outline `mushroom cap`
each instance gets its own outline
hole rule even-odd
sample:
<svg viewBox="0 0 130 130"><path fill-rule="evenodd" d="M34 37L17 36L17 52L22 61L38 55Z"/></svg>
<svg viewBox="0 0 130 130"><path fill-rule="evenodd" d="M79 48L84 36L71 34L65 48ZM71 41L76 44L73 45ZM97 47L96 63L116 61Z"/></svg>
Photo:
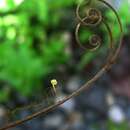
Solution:
<svg viewBox="0 0 130 130"><path fill-rule="evenodd" d="M52 79L51 82L52 85L57 85L57 80L56 79Z"/></svg>

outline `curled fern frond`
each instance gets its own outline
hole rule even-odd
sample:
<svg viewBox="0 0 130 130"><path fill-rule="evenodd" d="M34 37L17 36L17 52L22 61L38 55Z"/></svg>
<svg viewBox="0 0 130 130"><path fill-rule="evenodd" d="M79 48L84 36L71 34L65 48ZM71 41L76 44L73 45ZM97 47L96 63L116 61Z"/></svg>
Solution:
<svg viewBox="0 0 130 130"><path fill-rule="evenodd" d="M84 1L83 1L77 6L76 13L77 18L79 22L78 22L75 33L77 42L83 49L85 49L93 51L97 49L101 46L101 41L102 41L100 36L96 34L92 35L89 39L89 44L88 42L85 46L80 42L79 35L79 31L81 26L89 27L93 27L95 28L101 24L104 24L108 32L110 40L110 49L112 49L114 47L113 42L113 38L111 30L107 22L106 21L104 16L103 16L101 11L95 7L91 7L91 4L92 0L87 0L87 2L86 0L84 4L87 8L88 7L87 11L85 11L85 16L83 17L80 16L80 11L81 5L82 5ZM97 2L100 2L104 4L110 8L114 13L118 21L120 30L122 34L122 28L120 19L116 11L110 4L103 0L97 0Z"/></svg>
<svg viewBox="0 0 130 130"><path fill-rule="evenodd" d="M101 45L102 40L100 36L96 34L92 34L92 36L88 39L89 43L88 45L84 47L81 43L79 37L79 31L81 26L83 26L95 28L101 24L103 24L106 28L108 32L110 39L109 51L110 53L108 55L108 59L105 65L97 72L93 78L88 81L78 89L71 94L65 97L59 101L47 107L40 110L39 111L24 118L8 124L0 129L1 130L6 130L10 128L14 127L32 119L37 117L41 115L44 115L49 112L57 108L57 107L65 102L70 99L78 95L85 90L89 89L91 85L101 77L107 70L111 68L112 65L115 61L118 55L121 48L122 34L123 31L121 22L117 12L116 11L110 4L103 0L96 0L97 2L102 3L110 8L114 13L117 19L119 26L121 34L120 39L120 43L119 41L118 47L115 47L113 43L113 38L112 34L111 29L105 18L102 14L102 13L99 9L86 5L90 5L93 0L87 0L85 4L87 9L87 7L89 7L85 14L84 18L80 16L80 10L82 3L80 3L77 7L76 11L76 15L78 20L78 24L77 24L75 33L77 42L79 43L82 48L93 51L97 50L102 44Z"/></svg>

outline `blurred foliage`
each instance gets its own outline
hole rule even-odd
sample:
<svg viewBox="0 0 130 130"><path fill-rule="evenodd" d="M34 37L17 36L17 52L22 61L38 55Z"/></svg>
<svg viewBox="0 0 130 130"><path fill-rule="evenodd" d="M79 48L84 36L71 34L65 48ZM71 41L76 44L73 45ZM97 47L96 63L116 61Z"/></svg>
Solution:
<svg viewBox="0 0 130 130"><path fill-rule="evenodd" d="M1 87L0 90L0 101L6 101L9 97L10 91L14 90L21 94L25 96L32 96L37 91L41 89L42 84L42 80L48 75L57 70L58 66L67 62L69 55L65 53L64 49L66 45L62 35L63 35L60 31L56 33L48 30L52 28L59 24L60 20L59 21L60 16L56 14L56 11L52 16L50 21L50 12L52 12L54 8L56 9L59 7L63 6L65 7L71 4L73 2L65 1L60 1L54 4L50 4L51 1L47 0L37 0L39 1L33 0L2 0L0 3L0 44L1 42L0 49L0 81L6 83L10 89L8 91Z"/></svg>
<svg viewBox="0 0 130 130"><path fill-rule="evenodd" d="M93 125L92 125L94 130L99 130L106 127L107 130L128 130L129 128L128 122L124 121L125 122L116 123L110 120L106 120L106 122L104 122L104 125L98 122L97 122Z"/></svg>
<svg viewBox="0 0 130 130"><path fill-rule="evenodd" d="M128 34L129 28L128 26L130 25L130 19L129 21L130 13L129 15L130 3L129 5L128 0L119 0L121 1L116 1L118 2L114 4L117 4L117 9L116 9L122 23L123 28L123 32L124 34ZM111 27L113 34L114 38L118 38L120 34L120 31L118 26L120 25L117 24L117 20L116 22L113 12L109 11L106 12L106 16L107 16L109 20L109 24L112 25L112 29ZM117 3L119 2L120 4Z"/></svg>
<svg viewBox="0 0 130 130"><path fill-rule="evenodd" d="M115 123L111 121L108 121L107 124L107 128L110 130L128 130L129 129L128 124L127 122L118 123L118 124Z"/></svg>
<svg viewBox="0 0 130 130"><path fill-rule="evenodd" d="M70 58L70 54L66 53L65 49L67 45L65 40L63 37L64 32L68 31L73 32L73 25L72 25L75 15L73 14L75 10L77 3L81 0L20 0L0 0L0 60L0 81L8 84L9 88L0 88L0 101L4 101L8 99L10 94L10 91L14 90L21 94L25 96L32 96L35 92L40 90L43 85L41 81L47 77L50 74L56 71L58 67L62 64L66 64ZM129 22L127 18L129 14L128 11L128 6L126 2L122 2L122 3L118 12L122 20L125 33L128 31L127 26ZM95 56L99 55L95 53L86 53L81 59L77 67L81 69L87 64L91 62ZM106 11L106 14L113 24L114 18L111 11ZM113 27L115 37L118 37L119 30L116 24ZM86 38L91 33L82 32L81 38L84 42ZM66 25L64 24L71 22L72 23ZM100 56L103 52L99 52Z"/></svg>

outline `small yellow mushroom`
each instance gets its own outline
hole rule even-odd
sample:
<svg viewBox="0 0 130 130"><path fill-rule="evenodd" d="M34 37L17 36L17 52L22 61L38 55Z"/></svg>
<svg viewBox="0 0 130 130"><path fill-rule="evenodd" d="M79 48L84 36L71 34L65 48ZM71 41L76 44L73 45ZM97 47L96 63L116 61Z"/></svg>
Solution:
<svg viewBox="0 0 130 130"><path fill-rule="evenodd" d="M56 79L52 79L51 82L54 92L56 93L56 89L57 81Z"/></svg>

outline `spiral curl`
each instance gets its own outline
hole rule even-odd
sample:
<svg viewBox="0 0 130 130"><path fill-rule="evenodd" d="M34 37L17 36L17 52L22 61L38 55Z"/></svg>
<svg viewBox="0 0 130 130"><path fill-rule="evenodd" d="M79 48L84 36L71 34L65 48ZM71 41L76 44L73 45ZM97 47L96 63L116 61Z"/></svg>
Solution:
<svg viewBox="0 0 130 130"><path fill-rule="evenodd" d="M94 27L94 28L100 25L100 24L104 24L108 32L110 41L110 46L108 47L112 50L114 47L113 42L113 38L111 30L108 24L105 20L105 19L102 15L101 11L100 10L95 8L96 7L89 7L85 14L87 14L83 17L80 16L80 11L81 5L82 5L84 1L82 1L77 7L76 11L76 15L79 22L78 23L76 27L76 29L75 34L77 43L81 46L80 47L86 50L86 49L92 51L94 51L98 49L101 45L102 41L100 36L96 34L93 34L89 39L89 43L85 44L87 45L85 46L82 44L81 43L79 37L79 31L82 25L83 26L90 27ZM97 0L97 1L102 3L109 7L114 13L116 15L119 25L121 31L122 33L122 28L120 20L117 13L113 7L105 1L103 0ZM94 0L87 0L85 3L86 7L91 5L91 2Z"/></svg>

